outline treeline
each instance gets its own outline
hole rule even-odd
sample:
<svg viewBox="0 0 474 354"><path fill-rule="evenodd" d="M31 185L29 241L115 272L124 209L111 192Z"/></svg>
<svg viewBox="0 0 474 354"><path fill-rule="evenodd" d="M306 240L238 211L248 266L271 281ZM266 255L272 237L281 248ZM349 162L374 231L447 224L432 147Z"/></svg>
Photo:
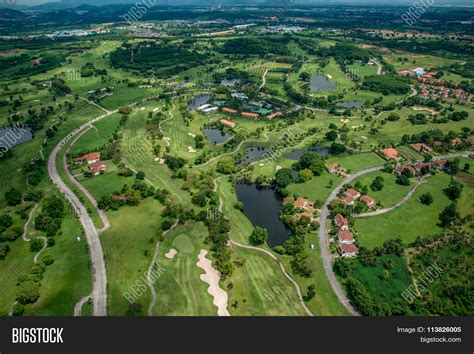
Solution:
<svg viewBox="0 0 474 354"><path fill-rule="evenodd" d="M365 77L362 83L361 88L365 90L379 92L385 95L394 94L400 95L403 94L407 94L410 90L410 86L404 81L402 79L387 75L381 75L379 76L375 75Z"/></svg>
<svg viewBox="0 0 474 354"><path fill-rule="evenodd" d="M270 53L287 56L292 55L286 45L291 41L285 37L276 37L264 38L242 37L226 41L218 50L222 53L225 54L259 55L263 56Z"/></svg>
<svg viewBox="0 0 474 354"><path fill-rule="evenodd" d="M135 45L125 44L110 54L111 65L115 68L123 68L145 72L149 70L154 70L163 75L174 75L180 72L205 63L207 58L205 55L199 53L195 50L191 50L181 45L166 44L166 45L149 42L146 42Z"/></svg>

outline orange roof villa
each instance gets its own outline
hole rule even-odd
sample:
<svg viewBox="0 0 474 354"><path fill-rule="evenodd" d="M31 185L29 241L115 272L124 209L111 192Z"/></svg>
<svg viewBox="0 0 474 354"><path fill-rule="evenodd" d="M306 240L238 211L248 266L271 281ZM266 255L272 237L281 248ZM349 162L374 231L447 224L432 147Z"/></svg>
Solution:
<svg viewBox="0 0 474 354"><path fill-rule="evenodd" d="M257 119L259 116L259 115L255 113L245 112L241 112L241 115L244 117L253 119Z"/></svg>
<svg viewBox="0 0 474 354"><path fill-rule="evenodd" d="M220 122L223 125L232 129L235 128L236 124L236 123L233 122L225 119L221 119Z"/></svg>
<svg viewBox="0 0 474 354"><path fill-rule="evenodd" d="M385 148L387 149L383 149L382 151L386 158L391 159L397 160L397 162L400 158L398 155L398 151L394 148Z"/></svg>

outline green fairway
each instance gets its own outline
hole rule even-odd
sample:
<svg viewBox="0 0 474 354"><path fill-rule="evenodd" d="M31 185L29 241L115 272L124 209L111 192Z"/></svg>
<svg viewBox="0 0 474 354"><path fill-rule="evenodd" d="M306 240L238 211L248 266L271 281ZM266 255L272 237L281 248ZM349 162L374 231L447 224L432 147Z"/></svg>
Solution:
<svg viewBox="0 0 474 354"><path fill-rule="evenodd" d="M201 223L190 222L184 225L180 225L175 229L166 235L165 239L160 246L160 251L158 259L158 263L165 268L154 284L156 291L156 303L153 309L153 314L159 316L217 316L217 308L213 303L213 299L211 295L207 293L208 284L204 282L200 279L200 275L203 274L203 270L197 266L198 256L201 249L205 249L204 240L207 235L207 228ZM164 256L171 248L176 249L177 253L171 260Z"/></svg>

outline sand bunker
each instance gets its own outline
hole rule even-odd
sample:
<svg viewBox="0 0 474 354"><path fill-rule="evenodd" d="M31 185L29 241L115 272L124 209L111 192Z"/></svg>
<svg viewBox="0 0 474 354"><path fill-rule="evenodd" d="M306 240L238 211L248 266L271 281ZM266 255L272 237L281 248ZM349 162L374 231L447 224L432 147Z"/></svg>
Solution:
<svg viewBox="0 0 474 354"><path fill-rule="evenodd" d="M195 153L196 151L192 146L188 146L188 152L191 153Z"/></svg>
<svg viewBox="0 0 474 354"><path fill-rule="evenodd" d="M177 250L173 248L169 250L165 255L165 257L169 259L173 259L176 254L177 254Z"/></svg>
<svg viewBox="0 0 474 354"><path fill-rule="evenodd" d="M192 133L188 132L188 135L194 138L196 137L196 135Z"/></svg>
<svg viewBox="0 0 474 354"><path fill-rule="evenodd" d="M201 268L205 271L205 274L200 275L200 279L209 285L207 290L209 294L213 297L213 301L214 305L218 308L218 316L231 316L227 309L228 295L224 290L220 288L219 283L220 275L218 271L212 267L212 263L206 256L208 252L202 249L198 255L198 259L197 266Z"/></svg>
<svg viewBox="0 0 474 354"><path fill-rule="evenodd" d="M349 123L352 122L348 119L341 119L339 120L343 123Z"/></svg>

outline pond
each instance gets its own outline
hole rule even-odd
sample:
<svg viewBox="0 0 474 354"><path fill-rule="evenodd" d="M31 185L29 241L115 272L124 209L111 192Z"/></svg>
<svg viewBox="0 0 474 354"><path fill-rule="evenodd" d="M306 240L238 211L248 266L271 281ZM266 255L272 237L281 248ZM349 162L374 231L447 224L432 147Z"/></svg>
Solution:
<svg viewBox="0 0 474 354"><path fill-rule="evenodd" d="M347 101L337 102L336 105L338 107L348 108L359 107L363 106L366 103L363 101L358 101L354 100L352 101Z"/></svg>
<svg viewBox="0 0 474 354"><path fill-rule="evenodd" d="M279 214L283 204L281 197L277 194L275 190L269 187L260 187L250 183L240 182L236 184L236 191L238 200L244 204L243 211L246 216L251 222L254 227L258 226L266 228L268 232L268 240L267 242L270 247L274 247L278 245L282 245L291 235L291 231L279 218Z"/></svg>
<svg viewBox="0 0 474 354"><path fill-rule="evenodd" d="M27 127L15 126L14 127L0 128L0 145L3 149L2 150L6 149L10 149L22 143L32 140L35 137L31 129Z"/></svg>
<svg viewBox="0 0 474 354"><path fill-rule="evenodd" d="M216 128L204 128L204 132L206 137L211 143L216 144L221 144L226 142L231 136L231 135L226 132Z"/></svg>
<svg viewBox="0 0 474 354"><path fill-rule="evenodd" d="M250 146L252 147L247 147L245 150L245 154L240 161L240 163L250 163L256 160L266 153L266 152L270 150L270 148L262 147L258 147Z"/></svg>
<svg viewBox="0 0 474 354"><path fill-rule="evenodd" d="M188 108L191 109L195 109L205 104L211 99L212 95L210 94L202 94L195 96L193 100L189 101L188 102Z"/></svg>
<svg viewBox="0 0 474 354"><path fill-rule="evenodd" d="M314 147L316 148L302 149L296 150L291 152L286 155L287 158L295 160L299 160L304 153L309 151L318 153L319 155L324 156L328 155L329 153L329 148L325 147Z"/></svg>
<svg viewBox="0 0 474 354"><path fill-rule="evenodd" d="M310 86L310 92L314 92L327 91L336 89L337 85L334 83L328 80L325 76L319 75L311 75Z"/></svg>

